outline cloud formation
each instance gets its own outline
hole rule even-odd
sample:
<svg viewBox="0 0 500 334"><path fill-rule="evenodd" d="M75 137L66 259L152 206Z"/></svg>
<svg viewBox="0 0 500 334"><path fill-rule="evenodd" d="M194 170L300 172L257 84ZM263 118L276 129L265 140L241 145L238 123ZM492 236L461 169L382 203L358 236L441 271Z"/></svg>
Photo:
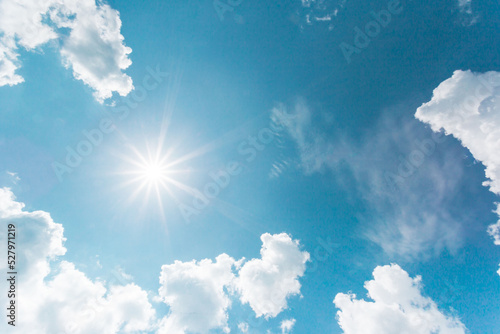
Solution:
<svg viewBox="0 0 500 334"><path fill-rule="evenodd" d="M91 0L78 1L74 0L47 0L43 1L29 0L20 1L8 0L0 0L0 86L20 84L25 79L16 72L21 67L18 48L23 48L28 51L34 51L51 41L58 41L52 45L60 45L60 53L65 67L72 70L75 78L82 81L94 90L94 96L100 102L112 96L114 91L125 97L133 88L132 79L122 72L131 65L131 61L128 57L132 50L123 43L124 37L120 34L121 22L118 11L112 9L109 5Z"/></svg>
<svg viewBox="0 0 500 334"><path fill-rule="evenodd" d="M245 263L239 271L239 275L235 282L236 289L241 295L240 300L244 303L248 303L255 313L257 317L263 316L266 318L275 317L283 310L287 308L287 299L291 296L300 294L301 285L298 279L303 276L306 268L305 264L310 258L309 253L300 250L299 243L297 240L292 240L288 234L284 233L273 235L266 233L261 236L262 243L261 254L261 259L253 259Z"/></svg>
<svg viewBox="0 0 500 334"><path fill-rule="evenodd" d="M374 279L365 283L365 288L368 292L368 297L374 301L357 300L355 294L347 294L341 293L337 294L334 300L336 307L340 309L337 313L337 321L345 334L431 334L435 333L446 334L466 334L466 328L458 318L446 315L440 311L434 301L422 295L421 277L412 278L398 265L393 264L385 266L377 266L373 272Z"/></svg>
<svg viewBox="0 0 500 334"><path fill-rule="evenodd" d="M300 99L290 108L282 104L272 110L271 119L279 125L284 127L289 138L295 145L298 156L298 167L307 175L318 173L333 172L333 177L351 193L357 193L356 197L364 199L370 210L370 215L358 217L364 225L363 232L365 237L379 245L388 255L415 258L438 253L444 249L454 251L461 245L461 225L445 208L449 206L457 192L463 172L462 161L455 151L448 150L434 154L444 142L444 136L435 135L413 119L404 119L397 116L398 106L385 111L373 128L356 135L356 140L340 137L333 119L328 115L319 113L309 107L304 99Z"/></svg>
<svg viewBox="0 0 500 334"><path fill-rule="evenodd" d="M486 167L485 172L487 180L482 183L495 194L500 196L500 73L492 71L484 73L476 73L458 70L453 73L452 77L444 81L434 90L432 99L417 109L415 117L419 120L430 125L433 131L439 131L444 130L446 134L452 135L460 141L464 147L468 148L472 155ZM493 237L495 245L500 245L500 220L495 224L491 225L488 229L489 234ZM496 212L500 217L500 204L497 204Z"/></svg>
<svg viewBox="0 0 500 334"><path fill-rule="evenodd" d="M7 188L0 188L0 223L3 227L0 232L1 240L6 240L6 225L14 224L18 232L16 236L16 255L17 271L24 274L17 276L17 290L22 292L17 295L18 314L22 314L22 320L15 324L19 333L37 333L41 334L64 333L109 333L143 331L151 328L155 316L155 312L148 300L147 293L135 284L105 287L105 282L95 282L89 279L70 262L60 261L59 257L65 254L63 231L62 225L55 223L47 212L39 211L29 212L23 210L24 204L16 201L13 193ZM7 333L6 322L2 322L0 330ZM8 291L3 279L0 285L3 291ZM1 263L0 270L6 270L5 263ZM6 299L2 306L6 308Z"/></svg>
<svg viewBox="0 0 500 334"><path fill-rule="evenodd" d="M483 183L489 187L492 192L500 195L500 143L500 73L492 71L483 74L457 70L453 73L452 77L444 81L434 90L432 99L417 109L415 117L421 121L429 124L434 132L438 132L443 129L446 134L451 134L461 142L463 146L467 147L477 160L481 161L486 167L485 173L488 180Z"/></svg>
<svg viewBox="0 0 500 334"><path fill-rule="evenodd" d="M234 259L225 254L217 256L215 263L207 259L201 261L181 262L176 260L174 264L162 266L159 294L162 299L170 308L170 314L162 320L158 333L183 333L187 332L206 333L211 329L222 328L225 333L229 332L227 325L228 316L227 311L231 304L230 300L226 292L226 288L231 286L234 279L234 275L232 270L236 263Z"/></svg>
<svg viewBox="0 0 500 334"><path fill-rule="evenodd" d="M282 320L280 327L282 331L282 334L286 334L291 333L292 330L297 320L293 319Z"/></svg>
<svg viewBox="0 0 500 334"><path fill-rule="evenodd" d="M261 258L250 260L244 264L245 259L236 261L226 254L219 255L214 262L208 259L199 261L183 262L177 261L173 264L163 266L160 278L161 287L159 291L159 296L170 308L169 314L161 320L159 333L185 333L189 332L204 333L214 329L221 329L227 333L231 330L227 326L228 316L228 310L231 305L230 295L238 295L242 303L248 303L257 316L275 317L287 307L287 299L294 295L300 294L300 284L298 279L304 275L305 265L309 258L309 253L300 250L300 243L285 233L272 235L265 232L261 237L263 244L261 250ZM241 332L245 333L249 329L247 323L241 323L237 326Z"/></svg>
<svg viewBox="0 0 500 334"><path fill-rule="evenodd" d="M16 240L16 270L24 274L18 276L18 290L23 292L17 296L18 313L23 315L22 320L16 326L20 333L56 334L75 333L81 334L102 333L107 334L151 331L160 334L206 333L213 329L221 329L228 334L228 313L233 297L240 298L243 303L249 303L257 316L274 317L287 308L287 298L301 293L298 279L304 275L305 264L309 257L308 253L300 250L300 243L285 233L271 235L267 233L261 236L262 244L261 259L253 259L245 263L245 258L236 261L226 254L221 254L213 261L208 259L186 262L176 261L172 264L163 265L161 269L158 299L168 305L169 311L167 315L158 320L154 309L149 301L147 292L133 283L118 285L90 279L72 263L61 259L66 252L63 226L54 222L49 213L42 211L24 212L24 204L15 200L15 196L9 188L0 188L0 224L5 227L0 230L0 241L6 239L7 224L14 224L17 231ZM238 327L242 333L249 330L248 324L242 322ZM133 279L118 267L118 274L127 280ZM7 280L1 280L0 288L7 292ZM8 324L2 321L0 330L6 332ZM6 262L1 262L0 270L7 271ZM7 307L7 299L2 306ZM7 249L5 240L3 246Z"/></svg>

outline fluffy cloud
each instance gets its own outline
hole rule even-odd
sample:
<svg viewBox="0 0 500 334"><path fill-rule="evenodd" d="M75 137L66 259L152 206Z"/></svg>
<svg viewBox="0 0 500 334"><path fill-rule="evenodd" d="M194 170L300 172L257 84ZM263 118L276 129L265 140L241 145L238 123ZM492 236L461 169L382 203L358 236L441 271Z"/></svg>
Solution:
<svg viewBox="0 0 500 334"><path fill-rule="evenodd" d="M381 333L388 334L431 334L435 333L448 334L466 334L466 328L457 318L443 314L431 299L422 295L420 277L412 278L402 269L397 264L388 266L378 266L373 273L374 279L365 283L365 287L368 292L368 297L374 301L357 300L355 294L348 294L338 293L334 300L336 307L340 309L337 313L337 320L345 334L377 334Z"/></svg>
<svg viewBox="0 0 500 334"><path fill-rule="evenodd" d="M500 196L500 73L492 71L485 73L474 73L470 71L459 71L454 72L451 78L444 81L434 90L432 99L416 110L415 117L421 121L429 124L435 132L444 130L446 134L451 134L461 142L464 147L468 148L475 158L483 163L487 180L482 184L489 187L489 190ZM500 245L500 220L495 224L490 226L488 231L495 240L495 244ZM500 215L500 204L498 204L496 212Z"/></svg>
<svg viewBox="0 0 500 334"><path fill-rule="evenodd" d="M291 333L296 321L295 319L288 319L282 321L280 327L282 331L282 334L286 334Z"/></svg>
<svg viewBox="0 0 500 334"><path fill-rule="evenodd" d="M365 226L364 233L365 237L379 245L389 255L413 258L426 257L446 249L454 252L461 244L461 224L444 208L449 207L458 191L463 170L463 162L455 150L442 150L439 155L435 153L446 139L422 127L421 123L413 119L406 119L397 116L399 111L406 106L397 106L383 112L378 122L370 129L356 135L356 139L341 138L338 134L346 131L336 131L337 127L331 116L317 112L309 107L303 99L299 99L291 109L281 105L272 110L271 118L276 124L286 128L284 132L295 146L299 157L298 166L306 175L328 171L333 172L333 177L351 193L356 193L357 198L363 198L370 209L369 214L358 217Z"/></svg>
<svg viewBox="0 0 500 334"><path fill-rule="evenodd" d="M0 86L10 85L11 86L18 84L25 80L19 75L15 73L17 68L18 60L17 61L18 55L15 51L15 41L12 39L8 39L4 37L0 39Z"/></svg>
<svg viewBox="0 0 500 334"><path fill-rule="evenodd" d="M298 278L304 275L305 263L309 258L309 253L300 250L299 242L285 233L273 235L267 233L260 236L263 243L261 251L261 259L253 259L243 264L244 259L237 261L225 254L219 255L214 262L207 259L200 261L183 262L177 261L173 264L163 266L160 278L161 287L159 291L159 296L170 308L169 314L161 320L159 333L178 333L182 334L188 332L205 333L212 329L221 329L225 332L230 332L227 325L228 311L231 305L230 294L240 294L240 300L244 303L249 303L257 316L275 317L287 307L287 299L291 296L300 294L300 285ZM244 333L248 331L248 323L239 323L238 328Z"/></svg>
<svg viewBox="0 0 500 334"><path fill-rule="evenodd" d="M30 212L24 211L24 204L15 200L14 194L7 188L0 188L0 240L6 240L7 224L14 224L16 228L16 255L17 271L24 274L17 276L17 290L23 292L17 296L18 314L23 314L22 320L15 324L19 333L72 333L83 334L100 333L107 334L157 330L157 333L181 334L186 333L206 333L212 329L221 329L228 333L228 310L231 305L231 296L241 292L241 300L250 304L258 316L275 316L287 307L287 298L300 293L300 284L298 280L304 273L309 254L300 250L299 242L285 233L273 235L265 234L261 236L262 243L261 259L253 259L242 265L245 259L237 261L225 254L219 255L214 262L210 260L183 262L177 261L172 264L161 266L159 298L169 306L169 314L156 322L156 313L149 301L146 291L132 283L106 286L106 282L92 281L72 263L58 259L66 253L62 225L55 223L47 212L39 211ZM0 289L7 291L7 280L1 280ZM248 331L248 324L241 323L238 327L243 332ZM0 330L6 333L8 324L2 322ZM6 262L0 262L0 270L7 271ZM118 274L132 279L118 268ZM2 306L7 307L8 300Z"/></svg>
<svg viewBox="0 0 500 334"><path fill-rule="evenodd" d="M300 250L298 241L290 239L290 236L284 233L276 235L271 235L267 233L260 236L263 243L261 250L261 259L253 259L245 263L239 271L239 276L236 280L235 284L236 288L241 294L241 302L249 304L257 316L276 317L282 310L287 308L287 298L294 295L300 294L300 284L298 279L304 275L305 269L305 264L310 258L309 253Z"/></svg>
<svg viewBox="0 0 500 334"><path fill-rule="evenodd" d="M484 182L484 186L489 186L492 192L500 194L500 142L500 73L491 71L483 74L477 74L470 71L455 71L451 77L443 82L434 90L432 99L417 109L415 117L421 121L429 124L433 130L437 132L444 128L445 134L450 134L460 140L463 145L469 149L476 159L482 162L486 167L486 176L489 180Z"/></svg>
<svg viewBox="0 0 500 334"><path fill-rule="evenodd" d="M94 95L97 100L101 102L116 92L123 96L127 95L133 88L132 79L121 71L130 66L131 62L128 56L132 51L122 43L124 39L120 32L121 24L119 13L108 5L101 3L97 4L95 0L48 0L42 1L28 0L22 1L0 0L0 68L0 86L19 84L25 80L15 72L20 67L18 50L19 46L27 50L33 50L53 40L60 40L60 51L64 66L72 69L75 78L81 80L95 91Z"/></svg>
<svg viewBox="0 0 500 334"><path fill-rule="evenodd" d="M76 333L80 334L130 332L147 330L151 327L155 314L145 291L134 284L106 288L103 282L93 282L88 278L71 263L66 261L57 261L57 258L65 254L63 227L53 221L48 213L41 211L28 212L23 210L24 205L16 201L12 192L7 188L0 188L0 223L3 227L0 232L1 236L0 240L6 240L6 226L13 223L16 227L16 255L17 271L23 274L17 276L17 290L23 292L16 296L18 311L22 316L15 325L18 333ZM3 279L0 286L3 291L8 291ZM0 325L2 332L7 332L6 323ZM4 262L0 270L6 270ZM6 308L6 300L2 306Z"/></svg>
<svg viewBox="0 0 500 334"><path fill-rule="evenodd" d="M309 253L300 250L299 242L285 233L273 235L265 234L261 236L262 243L262 259L253 259L242 265L245 259L237 261L225 254L219 255L214 261L208 260L185 262L176 261L172 264L161 266L159 298L170 307L168 315L156 322L156 313L149 301L147 292L133 283L113 285L100 281L92 281L72 263L60 259L66 252L62 225L55 223L47 212L39 211L30 212L24 211L24 204L15 200L14 194L7 188L0 188L0 240L6 240L7 224L14 224L16 228L16 270L24 274L17 276L17 290L23 292L17 296L18 313L23 315L22 320L15 324L19 333L67 333L86 334L101 333L105 334L155 331L160 334L206 333L212 329L221 329L228 333L228 310L231 305L231 296L241 293L241 301L249 303L258 315L275 316L287 307L287 298L300 292L299 278L304 274L305 263L309 258ZM248 324L242 323L237 327L243 332L248 331ZM7 280L1 280L0 289L7 291ZM7 322L1 322L0 331L7 332ZM7 271L6 262L1 262L0 270ZM119 267L118 274L130 279ZM2 306L7 307L8 300Z"/></svg>
<svg viewBox="0 0 500 334"><path fill-rule="evenodd" d="M232 268L236 263L234 259L225 254L217 256L215 263L207 259L197 262L183 262L177 261L173 264L162 266L159 294L162 299L170 308L170 314L163 319L159 333L183 333L187 332L206 333L209 329L223 328L224 332L229 332L227 325L227 310L231 304L230 300L224 288L231 286L234 279Z"/></svg>

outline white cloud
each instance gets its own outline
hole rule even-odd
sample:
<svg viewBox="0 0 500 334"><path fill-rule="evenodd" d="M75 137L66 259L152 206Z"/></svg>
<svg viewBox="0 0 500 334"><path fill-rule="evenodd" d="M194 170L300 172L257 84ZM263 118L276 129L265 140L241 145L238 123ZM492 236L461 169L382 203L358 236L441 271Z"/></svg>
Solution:
<svg viewBox="0 0 500 334"><path fill-rule="evenodd" d="M264 316L267 318L271 317L275 317L283 310L287 308L287 298L294 295L300 294L300 282L297 280L304 275L305 269L305 264L310 258L309 253L300 250L299 243L297 240L292 240L290 236L284 233L273 235L267 233L260 236L263 243L261 250L261 259L253 259L245 263L241 268L239 272L239 276L235 282L236 288L241 295L240 300L244 303L248 303L255 313L257 317Z"/></svg>
<svg viewBox="0 0 500 334"><path fill-rule="evenodd" d="M15 44L14 40L3 37L4 38L0 38L0 86L10 85L11 86L24 82L24 79L20 75L16 74L16 72L18 61L18 55L15 51Z"/></svg>
<svg viewBox="0 0 500 334"><path fill-rule="evenodd" d="M22 47L27 50L34 50L53 40L59 40L61 45L60 50L64 66L72 69L75 78L81 80L95 91L94 96L100 102L111 97L114 91L125 97L133 88L132 79L121 71L130 66L131 62L128 56L132 51L122 43L124 39L120 32L121 22L118 12L106 4L96 4L95 0L47 0L43 1L31 0L22 1L0 0L0 35L4 35L0 38L0 86L19 84L25 80L15 72L20 67L18 49Z"/></svg>
<svg viewBox="0 0 500 334"><path fill-rule="evenodd" d="M500 73L491 71L483 74L475 73L468 71L455 71L451 77L443 82L434 90L432 99L417 109L415 117L421 121L430 124L431 128L437 132L444 128L445 134L450 134L461 141L462 145L468 148L477 160L481 161L486 167L486 176L489 180L484 182L484 186L489 186L491 191L500 195L500 144Z"/></svg>
<svg viewBox="0 0 500 334"><path fill-rule="evenodd" d="M159 333L183 333L188 332L205 333L212 329L221 328L226 332L230 331L227 325L227 310L231 304L230 300L224 288L231 286L234 276L232 269L236 263L234 259L225 254L217 256L215 263L207 259L197 262L183 262L177 261L173 264L162 266L159 294L162 299L170 308L170 314L161 321Z"/></svg>
<svg viewBox="0 0 500 334"><path fill-rule="evenodd" d="M474 73L470 71L462 71L458 70L453 73L452 77L444 81L434 90L432 99L416 110L415 117L421 121L429 124L434 131L444 130L446 134L451 134L461 142L464 147L468 148L475 158L483 163L487 179L482 185L488 186L491 192L500 196L500 73L492 71L484 73ZM500 245L500 219L496 224L489 226L488 231L494 239L495 244ZM500 204L497 204L496 212L500 217Z"/></svg>
<svg viewBox="0 0 500 334"><path fill-rule="evenodd" d="M305 263L309 258L309 253L299 250L299 242L285 233L272 235L267 233L260 236L263 243L261 251L262 259L253 259L242 265L244 259L237 261L225 254L219 255L214 262L208 259L199 261L183 262L177 261L172 264L163 266L160 278L161 287L159 291L159 296L170 308L169 314L161 320L159 333L177 333L182 334L188 332L205 333L213 329L221 329L225 332L230 332L227 324L228 318L228 310L232 304L229 294L240 294L240 300L244 303L249 303L256 316L275 317L287 307L287 299L294 295L300 294L300 284L297 279L303 275L305 270ZM238 328L245 333L248 329L248 323L239 323Z"/></svg>
<svg viewBox="0 0 500 334"><path fill-rule="evenodd" d="M500 246L500 220L498 220L496 224L493 224L488 227L488 233L492 236L494 240L494 244ZM495 212L496 212L499 217L500 217L500 203L497 203L497 208Z"/></svg>
<svg viewBox="0 0 500 334"><path fill-rule="evenodd" d="M14 194L7 188L0 188L0 222L3 227L0 232L1 240L6 240L7 224L14 224L16 228L16 270L23 275L17 275L17 291L23 291L16 296L18 317L22 314L22 321L18 320L16 327L19 333L76 333L80 334L130 332L141 330L148 330L151 326L155 313L147 297L147 293L134 284L106 288L103 282L94 282L89 279L70 262L56 260L65 253L63 230L62 225L54 222L48 213L41 211L28 212L23 210L25 204L15 201ZM7 332L6 325L4 321L0 326L1 332ZM3 291L8 291L3 279L0 286ZM2 271L7 270L3 261L0 265ZM4 308L8 301L3 301Z"/></svg>
<svg viewBox="0 0 500 334"><path fill-rule="evenodd" d="M24 273L18 276L18 290L23 292L17 297L18 313L23 315L23 321L16 324L19 332L44 334L55 333L75 333L79 334L102 333L106 334L158 330L157 333L206 333L212 329L221 329L228 333L228 310L231 305L231 296L240 292L242 301L248 302L258 315L275 316L287 307L287 297L301 293L298 278L304 274L305 263L309 258L309 253L300 251L298 242L285 233L273 235L263 234L262 259L252 259L242 266L244 259L237 261L225 254L219 255L214 262L210 260L183 262L177 261L172 264L162 266L158 298L169 306L169 314L155 323L155 311L149 301L147 292L132 282L116 285L90 279L72 263L60 259L66 252L62 225L55 223L47 212L39 211L30 212L24 211L24 204L15 200L14 194L7 188L0 188L0 224L5 227L0 230L0 240L6 240L7 224L14 224L17 231L17 271ZM133 277L125 273L121 267L117 267L116 274L121 282L130 281ZM1 280L0 289L7 291L6 280ZM0 270L6 271L6 262L0 262ZM248 330L248 325L240 324L240 331ZM6 331L7 323L0 324L0 330Z"/></svg>
<svg viewBox="0 0 500 334"><path fill-rule="evenodd" d="M292 330L297 320L293 319L282 320L280 327L282 331L282 334L286 334L291 333Z"/></svg>
<svg viewBox="0 0 500 334"><path fill-rule="evenodd" d="M470 14L472 14L472 10L471 6L472 2L471 0L460 0L456 1L458 2L459 9L464 12Z"/></svg>
<svg viewBox="0 0 500 334"><path fill-rule="evenodd" d="M18 174L14 172L7 171L6 170L7 176L8 174L11 179L12 183L17 184L21 179L18 175Z"/></svg>
<svg viewBox="0 0 500 334"><path fill-rule="evenodd" d="M479 18L479 15L478 15L473 12L472 5L472 0L457 0L457 4L460 14L460 18L462 25L466 26L470 26L478 22Z"/></svg>
<svg viewBox="0 0 500 334"><path fill-rule="evenodd" d="M356 193L358 198L363 198L370 209L369 213L358 217L365 226L363 233L365 237L379 245L390 255L414 258L423 257L438 253L444 249L454 252L461 244L461 224L444 208L448 207L458 191L463 170L463 160L452 150L433 155L445 139L423 128L419 122L413 119L405 120L397 116L398 112L404 106L397 106L383 112L379 120L369 129L358 135L355 140L341 137L334 121L329 115L316 112L310 108L302 98L291 108L282 105L272 110L271 118L277 124L284 127L289 137L296 147L299 157L298 165L306 175L331 171L339 184L344 186L351 193Z"/></svg>
<svg viewBox="0 0 500 334"><path fill-rule="evenodd" d="M238 329L243 333L247 333L249 329L249 327L248 323L243 322L238 324Z"/></svg>
<svg viewBox="0 0 500 334"><path fill-rule="evenodd" d="M292 21L299 25L302 30L307 26L318 24L326 25L329 30L333 30L334 27L333 20L341 9L345 6L345 0L335 1L313 0L300 0L300 8L296 9L296 14L292 16Z"/></svg>
<svg viewBox="0 0 500 334"><path fill-rule="evenodd" d="M326 167L337 162L335 153L338 153L339 147L336 147L316 125L313 121L313 114L303 98L298 100L293 109L289 111L283 103L271 111L271 119L278 125L284 127L297 147L300 158L300 166L306 174L310 174L321 171Z"/></svg>
<svg viewBox="0 0 500 334"><path fill-rule="evenodd" d="M388 266L377 266L373 273L374 279L365 283L365 287L368 292L368 297L374 301L357 300L355 294L337 294L334 300L336 307L340 309L337 313L337 320L345 334L432 334L436 333L445 334L466 334L466 329L459 319L442 313L431 299L422 295L421 277L412 278L396 264Z"/></svg>

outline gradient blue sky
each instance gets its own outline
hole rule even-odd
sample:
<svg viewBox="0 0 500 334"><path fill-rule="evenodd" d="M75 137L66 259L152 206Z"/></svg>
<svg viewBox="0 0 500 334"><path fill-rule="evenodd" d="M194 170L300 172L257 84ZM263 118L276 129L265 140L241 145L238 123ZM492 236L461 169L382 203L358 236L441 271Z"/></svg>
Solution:
<svg viewBox="0 0 500 334"><path fill-rule="evenodd" d="M260 258L261 235L286 233L312 256L299 280L301 296L289 296L288 307L273 318L257 321L250 307L233 296L227 326L236 334L240 322L250 323L249 333L281 333L281 321L294 318L293 333L359 333L341 328L336 318L337 306L332 302L338 293L355 293L358 299L368 299L364 285L376 267L396 263L412 277L422 276L422 295L431 298L445 315L458 317L471 333L498 333L500 329L500 278L497 274L500 250L486 230L499 219L493 211L498 197L481 184L485 180L484 165L452 135L438 135L414 116L417 108L433 99L433 90L459 70L477 72L500 71L499 6L496 1L472 0L469 13L454 0L433 3L401 1L402 10L348 63L339 46L342 42L354 45L355 29L373 20L369 12L387 9L388 1L287 1L255 2L244 0L220 20L212 1L108 1L109 6L118 11L125 45L131 48L131 66L121 71L133 79L136 92L144 86L143 78L156 68L168 74L135 105L134 93L99 101L92 95L95 90L74 77L59 51L65 38L37 46L35 51L19 47L19 70L25 82L0 87L0 187L8 187L27 211L43 210L64 227L66 254L59 259L71 262L91 280L111 281L119 269L131 276L128 280L147 291L159 318L169 314L169 306L155 301L161 265L214 258L223 252L236 259ZM181 208L192 205L193 196L171 184L157 195L144 189L133 196L141 182L130 182L137 151L147 157L148 146L154 150L161 141L169 162L181 159L169 176L181 185L202 191L211 180L210 174L226 169L229 162L237 161L240 170L210 203L186 220ZM75 149L86 136L81 132L98 128L103 117L112 119L115 127L72 171L57 178L53 162L65 162L68 147ZM389 185L386 178L426 140L435 143L435 149L400 183ZM252 151L249 136L273 133L269 142ZM333 247L325 258L314 255L325 242ZM124 109L130 114L119 119ZM209 333L223 332L218 327Z"/></svg>

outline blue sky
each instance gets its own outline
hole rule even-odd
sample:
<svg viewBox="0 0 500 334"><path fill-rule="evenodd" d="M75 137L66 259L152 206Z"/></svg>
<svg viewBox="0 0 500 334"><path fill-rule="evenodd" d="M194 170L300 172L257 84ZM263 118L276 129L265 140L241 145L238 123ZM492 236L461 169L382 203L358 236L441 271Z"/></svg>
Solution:
<svg viewBox="0 0 500 334"><path fill-rule="evenodd" d="M21 6L10 0L1 0L0 7L0 212L2 244L6 244L8 223L17 225L19 266L16 326L0 324L7 333L423 333L498 333L500 289L499 161L500 95L499 5L493 1L446 1L427 5L412 1L339 2L314 0L259 2L240 0L166 2L108 1L51 1L39 6L32 0Z"/></svg>

